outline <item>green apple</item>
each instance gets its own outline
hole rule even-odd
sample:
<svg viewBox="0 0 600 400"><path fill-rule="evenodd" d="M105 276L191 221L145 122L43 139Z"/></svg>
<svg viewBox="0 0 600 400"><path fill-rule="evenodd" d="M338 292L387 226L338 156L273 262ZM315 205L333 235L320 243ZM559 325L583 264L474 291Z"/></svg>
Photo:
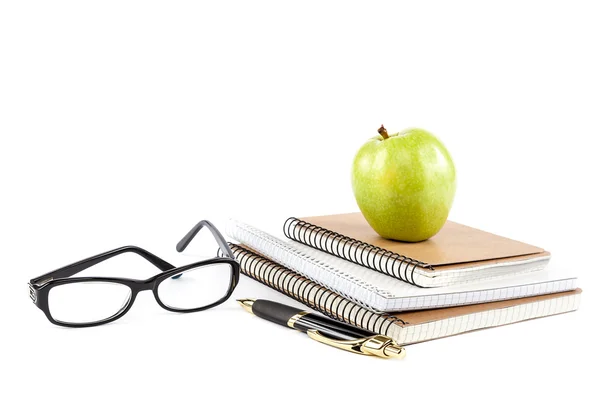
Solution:
<svg viewBox="0 0 600 400"><path fill-rule="evenodd" d="M352 169L352 186L357 203L362 213L372 228L382 237L401 241L416 242L425 240L433 236L443 227L452 206L456 187L456 172L451 156L443 144L432 134L422 129L413 128L389 135L383 126L377 131L381 134L372 138L361 147L355 157Z"/></svg>

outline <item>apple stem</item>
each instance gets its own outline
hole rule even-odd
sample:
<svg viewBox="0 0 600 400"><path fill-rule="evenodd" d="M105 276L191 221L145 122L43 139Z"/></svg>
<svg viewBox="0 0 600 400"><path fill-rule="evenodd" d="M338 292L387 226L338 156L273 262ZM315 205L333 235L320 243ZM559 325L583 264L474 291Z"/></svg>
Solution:
<svg viewBox="0 0 600 400"><path fill-rule="evenodd" d="M384 140L389 138L389 136L386 129L384 128L383 123L379 129L378 128L378 133L382 136Z"/></svg>

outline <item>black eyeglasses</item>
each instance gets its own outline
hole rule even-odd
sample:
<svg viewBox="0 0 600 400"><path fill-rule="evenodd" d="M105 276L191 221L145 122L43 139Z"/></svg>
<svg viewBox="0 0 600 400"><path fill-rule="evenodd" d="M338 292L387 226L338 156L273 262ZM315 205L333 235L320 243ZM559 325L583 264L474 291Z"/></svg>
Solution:
<svg viewBox="0 0 600 400"><path fill-rule="evenodd" d="M158 304L166 310L177 312L197 312L219 305L230 297L239 281L240 267L227 243L215 226L208 221L202 220L176 245L177 252L182 252L204 226L208 228L219 245L220 251L225 257L217 257L177 268L140 247L128 246L109 251L72 264L30 280L29 284L30 296L37 307L41 309L53 324L69 327L89 327L108 323L118 319L128 312L139 292L151 289ZM102 277L83 277L69 278L73 275L115 256L130 252L139 255L157 267L163 272L146 280Z"/></svg>

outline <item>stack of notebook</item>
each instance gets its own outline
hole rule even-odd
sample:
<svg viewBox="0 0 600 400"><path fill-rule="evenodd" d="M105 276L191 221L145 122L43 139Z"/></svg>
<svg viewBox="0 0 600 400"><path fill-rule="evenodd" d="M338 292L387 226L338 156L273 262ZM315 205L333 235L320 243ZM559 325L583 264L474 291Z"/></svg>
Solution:
<svg viewBox="0 0 600 400"><path fill-rule="evenodd" d="M467 332L577 310L581 291L577 287L576 277L548 266L551 254L540 248L448 221L437 235L425 242L407 243L383 239L374 232L360 213L307 218L290 218L282 224L286 240L267 233L253 226L232 219L227 227L227 234L239 243L231 246L244 274L328 316L374 332L392 337L400 344L409 344Z"/></svg>

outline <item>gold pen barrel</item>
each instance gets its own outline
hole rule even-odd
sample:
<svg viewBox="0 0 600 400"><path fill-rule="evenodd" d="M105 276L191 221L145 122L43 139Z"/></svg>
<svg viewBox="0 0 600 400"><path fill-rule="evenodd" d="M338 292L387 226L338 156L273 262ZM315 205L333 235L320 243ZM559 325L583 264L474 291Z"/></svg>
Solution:
<svg viewBox="0 0 600 400"><path fill-rule="evenodd" d="M394 340L389 337L382 335L376 335L364 339L366 340L362 343L361 350L372 355L379 356L379 357L388 358L392 357L397 358L404 358L405 354L405 350L394 342Z"/></svg>
<svg viewBox="0 0 600 400"><path fill-rule="evenodd" d="M393 339L383 335L377 335L351 340L337 340L326 336L316 330L310 330L306 332L310 338L324 344L340 349L358 354L375 356L383 358L404 358L406 354L405 349L394 342Z"/></svg>
<svg viewBox="0 0 600 400"><path fill-rule="evenodd" d="M406 352L404 348L394 344L395 345L389 345L384 348L384 354L385 354L389 357L397 358L401 359L405 357L406 356Z"/></svg>

